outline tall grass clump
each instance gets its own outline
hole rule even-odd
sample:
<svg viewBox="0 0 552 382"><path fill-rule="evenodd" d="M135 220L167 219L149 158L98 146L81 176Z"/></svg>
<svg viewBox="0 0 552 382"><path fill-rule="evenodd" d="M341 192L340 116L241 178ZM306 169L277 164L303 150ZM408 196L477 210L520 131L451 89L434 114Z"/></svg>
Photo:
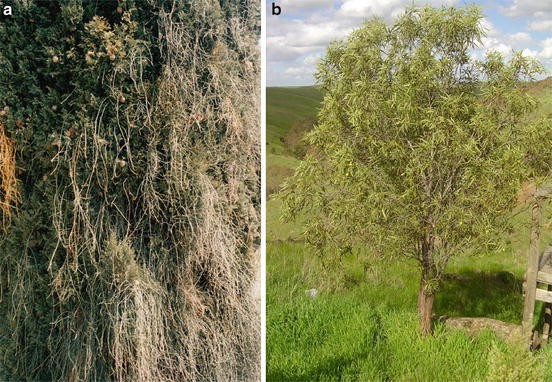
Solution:
<svg viewBox="0 0 552 382"><path fill-rule="evenodd" d="M489 368L487 378L488 382L526 382L545 381L545 360L541 354L533 354L528 350L523 340L518 343L514 343L507 347L494 344L489 354Z"/></svg>
<svg viewBox="0 0 552 382"><path fill-rule="evenodd" d="M64 380L176 381L191 380L257 380L259 372L260 322L252 291L259 238L259 57L258 53L259 5L256 1L205 2L143 0L111 2L71 1L65 2L17 2L13 19L7 20L0 31L0 84L0 105L9 107L10 113L0 117L7 135L13 139L17 164L21 169L19 210L0 239L0 359L1 379Z"/></svg>

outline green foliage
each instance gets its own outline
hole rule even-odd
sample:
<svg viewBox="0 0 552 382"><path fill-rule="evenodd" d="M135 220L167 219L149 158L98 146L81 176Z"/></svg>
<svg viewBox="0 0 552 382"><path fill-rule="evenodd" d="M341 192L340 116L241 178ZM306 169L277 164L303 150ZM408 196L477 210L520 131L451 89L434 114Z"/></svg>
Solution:
<svg viewBox="0 0 552 382"><path fill-rule="evenodd" d="M258 371L259 336L259 318L250 289L254 276L255 252L258 246L260 197L258 113L259 59L257 48L260 9L256 2L227 1L223 2L135 0L107 1L35 1L15 2L13 16L0 22L0 110L10 110L0 115L0 124L14 144L21 203L5 234L0 234L0 366L2 380L224 380L256 378Z"/></svg>
<svg viewBox="0 0 552 382"><path fill-rule="evenodd" d="M532 148L536 140L549 144L549 122L527 124L526 117L536 106L536 100L525 93L520 83L542 71L539 63L516 52L508 63L497 52L490 52L482 62L470 57L470 50L476 47L482 36L480 10L474 7L437 9L427 7L410 9L390 26L377 17L353 32L345 41L333 43L319 66L318 79L325 93L318 124L307 139L314 149L283 188L287 218L295 218L305 211L310 213L306 227L306 239L321 250L339 253L348 247L366 246L377 255L404 256L415 258L428 273L427 280L440 280L450 257L479 244L491 249L496 243L496 234L507 228L507 215L516 205L516 196L522 181L548 175L547 156Z"/></svg>

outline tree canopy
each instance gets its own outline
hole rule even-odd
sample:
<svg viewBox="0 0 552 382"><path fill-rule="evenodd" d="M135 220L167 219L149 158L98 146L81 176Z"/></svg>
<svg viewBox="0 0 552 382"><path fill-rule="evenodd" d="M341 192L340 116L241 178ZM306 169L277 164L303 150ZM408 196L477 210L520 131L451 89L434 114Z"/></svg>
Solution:
<svg viewBox="0 0 552 382"><path fill-rule="evenodd" d="M527 116L536 107L536 100L526 94L522 84L542 72L541 64L515 51L508 62L499 52L488 52L483 59L477 59L475 53L484 34L481 22L483 16L477 7L453 8L410 8L391 25L378 18L373 18L343 41L332 43L319 66L317 78L325 94L317 125L307 138L312 150L283 188L287 219L307 212L306 239L325 253L337 253L360 246L379 256L404 256L418 260L422 270L421 294L433 296L450 257L478 244L493 245L496 233L506 226L506 214L515 207L517 193L523 180L545 178L550 168L551 127L549 122L528 122Z"/></svg>

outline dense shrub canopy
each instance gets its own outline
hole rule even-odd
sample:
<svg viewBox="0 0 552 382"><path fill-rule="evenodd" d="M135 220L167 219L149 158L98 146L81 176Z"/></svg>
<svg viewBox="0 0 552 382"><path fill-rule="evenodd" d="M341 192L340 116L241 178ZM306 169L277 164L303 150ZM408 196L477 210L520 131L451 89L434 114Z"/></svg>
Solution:
<svg viewBox="0 0 552 382"><path fill-rule="evenodd" d="M38 1L16 2L13 17L0 22L0 108L7 111L0 116L1 171L5 173L3 142L14 142L18 197L7 200L4 177L0 186L0 198L11 206L0 208L3 222L9 223L0 238L0 379L81 380L247 380L258 375L260 319L250 292L259 237L259 57L258 53L259 5L256 1L207 2L203 1Z"/></svg>

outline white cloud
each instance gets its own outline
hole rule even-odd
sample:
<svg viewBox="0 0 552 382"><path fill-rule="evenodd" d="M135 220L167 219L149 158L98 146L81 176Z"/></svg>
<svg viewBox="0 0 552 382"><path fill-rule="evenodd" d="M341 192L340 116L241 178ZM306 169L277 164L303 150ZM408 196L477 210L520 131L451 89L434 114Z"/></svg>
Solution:
<svg viewBox="0 0 552 382"><path fill-rule="evenodd" d="M486 16L481 21L481 25L486 35L482 40L483 48L489 50L496 50L505 55L511 53L512 49L521 48L532 42L533 40L530 34L526 32L519 32L512 34L505 34L497 28L495 26Z"/></svg>
<svg viewBox="0 0 552 382"><path fill-rule="evenodd" d="M525 50L524 48L522 52L524 56L527 56L537 58L538 54L538 51L526 48Z"/></svg>
<svg viewBox="0 0 552 382"><path fill-rule="evenodd" d="M346 0L341 6L339 10L339 15L343 17L365 17L369 15L385 16L389 16L394 9L401 7L401 0L376 1L354 0Z"/></svg>
<svg viewBox="0 0 552 382"><path fill-rule="evenodd" d="M529 44L533 42L531 35L525 32L519 32L512 34L503 34L491 25L491 30L486 37L482 38L482 48L485 50L494 50L499 52L506 56L510 55L513 50L521 49Z"/></svg>
<svg viewBox="0 0 552 382"><path fill-rule="evenodd" d="M358 20L336 18L333 13L326 14L327 9L319 6L320 13L312 13L307 17L294 19L275 17L267 17L267 81L269 85L304 85L313 83L313 74L316 69L316 62L325 52L330 41L342 39L348 35L359 24ZM336 12L332 5L331 10Z"/></svg>
<svg viewBox="0 0 552 382"><path fill-rule="evenodd" d="M275 4L280 6L282 10L282 14L290 13L291 14L299 12L314 12L329 8L332 8L335 1L333 0L281 0Z"/></svg>
<svg viewBox="0 0 552 382"><path fill-rule="evenodd" d="M338 11L338 16L343 17L362 18L366 17L377 16L383 17L388 20L397 16L403 12L406 7L413 5L449 6L457 3L457 0L393 0L377 1L355 0L345 0Z"/></svg>
<svg viewBox="0 0 552 382"><path fill-rule="evenodd" d="M299 63L290 67L286 69L285 73L290 75L302 77L303 76L312 74L315 70L317 64L322 56L323 55L319 53L315 53L307 56Z"/></svg>
<svg viewBox="0 0 552 382"><path fill-rule="evenodd" d="M304 62L304 57L316 57L324 54L329 41L343 39L355 28L360 26L362 19L367 19L374 16L379 16L389 21L402 13L407 6L427 4L437 6L454 4L459 0L385 0L379 1L353 0L282 0L276 3L281 6L283 15L288 17L272 16L267 17L267 66L269 70L267 74L268 85L285 83L294 84L312 83L315 65L309 65Z"/></svg>
<svg viewBox="0 0 552 382"><path fill-rule="evenodd" d="M552 14L552 3L548 0L514 0L509 6L505 7L500 7L502 13L508 16L518 17L523 16L532 16L539 17Z"/></svg>
<svg viewBox="0 0 552 382"><path fill-rule="evenodd" d="M500 33L487 17L484 17L481 21L481 25L484 31L488 37L494 37L500 35Z"/></svg>
<svg viewBox="0 0 552 382"><path fill-rule="evenodd" d="M539 57L546 59L552 59L552 38L548 38L541 42L541 45L543 48L538 54Z"/></svg>
<svg viewBox="0 0 552 382"><path fill-rule="evenodd" d="M268 61L286 61L293 60L298 57L309 52L310 51L319 49L319 46L296 46L290 45L284 36L276 36L272 37L267 37L267 57Z"/></svg>
<svg viewBox="0 0 552 382"><path fill-rule="evenodd" d="M552 31L552 19L546 19L542 20L537 20L531 21L528 25L529 30L534 31L542 31L544 32L548 31L548 32Z"/></svg>
<svg viewBox="0 0 552 382"><path fill-rule="evenodd" d="M504 36L512 43L513 47L517 47L525 45L532 43L533 39L532 39L531 35L525 32L517 32L517 33Z"/></svg>
<svg viewBox="0 0 552 382"><path fill-rule="evenodd" d="M529 49L524 49L523 52L525 55L533 57L539 60L547 69L550 73L552 70L552 38L547 38L539 43L541 50Z"/></svg>
<svg viewBox="0 0 552 382"><path fill-rule="evenodd" d="M390 21L402 13L406 7L413 5L447 6L458 4L459 0L382 0L378 1L358 0L281 0L276 3L282 7L282 16L267 16L267 81L269 86L297 85L312 84L317 61L325 52L329 41L343 39L355 28L359 27L364 19L378 16ZM487 18L482 19L483 25L487 32L481 48L474 51L477 57L482 57L483 51L487 49L497 50L508 57L513 50L523 49L525 53L541 60L550 68L552 64L552 59L548 58L552 53L551 42L536 41L529 31L546 31L552 22L549 8L548 17L544 15L551 0L508 0L505 7L499 9L510 15L542 15L537 18L528 19L527 30L511 30L506 34L500 30Z"/></svg>
<svg viewBox="0 0 552 382"><path fill-rule="evenodd" d="M499 38L491 37L484 37L482 40L482 48L487 51L492 50L497 51L506 56L512 52L513 48L511 45L506 43Z"/></svg>
<svg viewBox="0 0 552 382"><path fill-rule="evenodd" d="M303 61L303 62L305 65L314 66L317 64L322 56L320 53L316 53L318 54L313 54L306 57L305 58Z"/></svg>
<svg viewBox="0 0 552 382"><path fill-rule="evenodd" d="M303 55L316 51L324 51L330 41L343 38L353 30L347 23L343 23L336 21L325 20L325 22L321 22L309 20L298 20L283 20L275 22L270 22L267 29L267 57L268 61L292 61Z"/></svg>

